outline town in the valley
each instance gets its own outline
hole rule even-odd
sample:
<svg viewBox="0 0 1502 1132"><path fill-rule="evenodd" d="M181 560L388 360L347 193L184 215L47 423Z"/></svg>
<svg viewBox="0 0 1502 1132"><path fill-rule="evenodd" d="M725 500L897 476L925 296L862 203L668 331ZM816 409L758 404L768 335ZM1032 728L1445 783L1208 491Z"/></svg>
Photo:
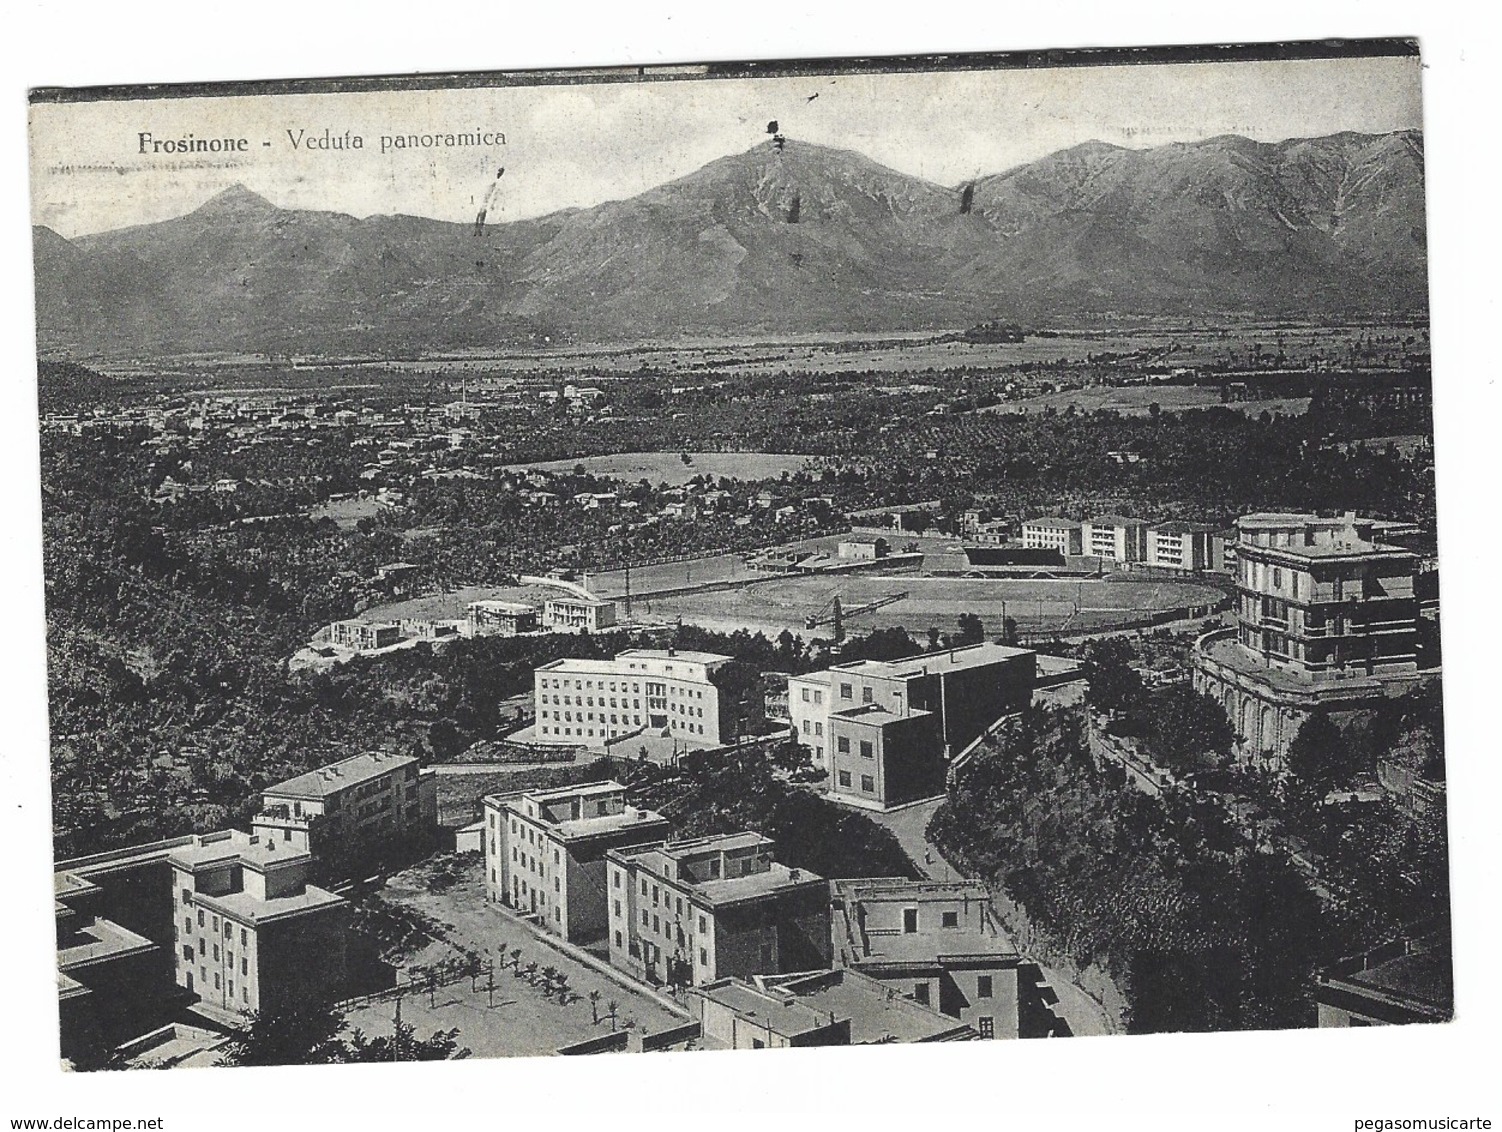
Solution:
<svg viewBox="0 0 1502 1132"><path fill-rule="evenodd" d="M1140 346L1106 362L996 360L891 377L831 369L772 375L753 348L709 362L680 351L598 363L580 353L541 373L531 360L386 366L268 358L150 379L45 363L43 433L52 635L58 973L63 1057L79 1068L1016 1039L1162 1030L1410 1022L1449 1016L1437 568L1424 332L1309 330L1253 367L1243 345ZM873 347L864 366L894 368L920 343Z"/></svg>
<svg viewBox="0 0 1502 1132"><path fill-rule="evenodd" d="M231 101L141 91L122 134L118 91L33 91L33 229L60 1056L75 1071L1017 1040L1442 1022L1454 1016L1431 356L1417 43L1199 50L1194 68L1133 55L861 64L758 65L727 78L586 72L567 79L360 80L383 107L376 123L330 104L360 91L290 85ZM375 144L310 155L262 139L346 116ZM159 139L252 138L214 160L137 132ZM120 161L128 193L86 176ZM1068 87L1068 112L1036 116Z"/></svg>

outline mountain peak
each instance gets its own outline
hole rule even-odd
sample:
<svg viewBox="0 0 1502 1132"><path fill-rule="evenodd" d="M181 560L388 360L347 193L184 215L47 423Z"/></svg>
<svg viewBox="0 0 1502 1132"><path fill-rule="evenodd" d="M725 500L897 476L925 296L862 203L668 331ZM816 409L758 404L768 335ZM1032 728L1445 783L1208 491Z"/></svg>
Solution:
<svg viewBox="0 0 1502 1132"><path fill-rule="evenodd" d="M262 215L278 211L277 207L269 201L240 183L236 183L214 195L194 212L199 215L209 214L222 215Z"/></svg>

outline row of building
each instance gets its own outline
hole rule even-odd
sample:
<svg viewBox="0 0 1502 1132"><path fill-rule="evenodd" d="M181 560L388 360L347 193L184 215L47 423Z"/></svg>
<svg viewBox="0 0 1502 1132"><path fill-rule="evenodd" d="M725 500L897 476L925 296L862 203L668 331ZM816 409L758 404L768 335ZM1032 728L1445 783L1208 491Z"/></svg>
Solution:
<svg viewBox="0 0 1502 1132"><path fill-rule="evenodd" d="M989 642L892 661L860 660L788 678L785 703L793 739L808 748L814 769L827 773L826 791L837 800L877 811L942 794L948 765L1004 717L1026 708L1034 692L1037 668L1034 652ZM534 674L535 721L522 737L533 743L603 748L641 734L672 738L676 749L712 749L724 745L743 730L745 706L726 694L720 675L733 658L716 653L634 648L610 658L564 658L538 667Z"/></svg>
<svg viewBox="0 0 1502 1132"><path fill-rule="evenodd" d="M192 1009L218 1021L295 1002L337 997L346 985L350 910L348 902L325 886L381 853L426 847L436 829L436 781L412 757L368 754L336 762L267 788L250 832L231 830L187 836L57 863L54 881L62 1051L65 1058L85 1059Z"/></svg>
<svg viewBox="0 0 1502 1132"><path fill-rule="evenodd" d="M756 980L837 969L854 971L989 1038L1019 1036L1019 956L992 920L984 890L979 884L919 882L897 878L833 881L777 861L773 840L752 831L674 841L671 823L661 815L629 804L622 784L610 782L486 796L483 841L486 896L527 916L547 932L578 944L606 937L611 965L647 984L701 989L710 1012L771 992ZM809 1026L765 1044L827 1044L834 1034L815 1040Z"/></svg>
<svg viewBox="0 0 1502 1132"><path fill-rule="evenodd" d="M1117 515L1103 515L1083 522L1057 517L1039 517L1022 523L1022 545L1026 548L1055 550L1066 557L1091 557L1122 564L1139 564L1182 572L1225 571L1227 548L1235 535L1212 525L1174 520L1156 523Z"/></svg>
<svg viewBox="0 0 1502 1132"><path fill-rule="evenodd" d="M330 623L326 633L328 645L356 652L368 652L391 647L408 640L438 640L463 637L512 636L542 632L597 632L615 627L617 623L617 602L582 592L547 598L541 606L524 602L497 600L478 600L467 605L464 619L405 618L378 620L351 618Z"/></svg>

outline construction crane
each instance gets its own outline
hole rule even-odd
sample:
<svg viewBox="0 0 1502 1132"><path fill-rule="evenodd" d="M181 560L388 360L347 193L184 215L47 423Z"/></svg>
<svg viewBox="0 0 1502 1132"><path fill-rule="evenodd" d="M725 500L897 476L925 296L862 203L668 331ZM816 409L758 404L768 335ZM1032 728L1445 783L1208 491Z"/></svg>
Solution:
<svg viewBox="0 0 1502 1132"><path fill-rule="evenodd" d="M900 591L854 607L846 608L841 607L839 593L835 594L816 612L805 618L805 627L811 629L827 624L833 624L840 626L843 619L871 612L909 597L910 591Z"/></svg>

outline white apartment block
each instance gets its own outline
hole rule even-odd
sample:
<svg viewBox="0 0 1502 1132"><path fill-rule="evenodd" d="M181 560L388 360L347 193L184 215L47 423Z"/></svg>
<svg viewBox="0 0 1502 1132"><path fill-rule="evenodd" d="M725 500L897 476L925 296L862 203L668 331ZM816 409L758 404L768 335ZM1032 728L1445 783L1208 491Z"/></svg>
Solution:
<svg viewBox="0 0 1502 1132"><path fill-rule="evenodd" d="M175 945L175 978L179 986L215 1008L246 1013L297 1002L337 1000L346 980L345 954L350 906L342 897L306 882L312 858L308 852L281 847L276 841L235 831L174 849L169 856L176 910Z"/></svg>
<svg viewBox="0 0 1502 1132"><path fill-rule="evenodd" d="M723 655L690 651L633 649L618 654L614 659L561 659L535 669L535 742L604 747L610 741L645 732L679 739L692 748L718 747L730 722L723 717L721 695L713 674L732 658Z"/></svg>
<svg viewBox="0 0 1502 1132"><path fill-rule="evenodd" d="M627 804L624 785L611 781L540 791L521 791L484 798L485 817L482 830L487 898L534 916L546 930L572 941L586 942L604 934L607 922L605 854L611 849L669 837L671 824L659 814Z"/></svg>

